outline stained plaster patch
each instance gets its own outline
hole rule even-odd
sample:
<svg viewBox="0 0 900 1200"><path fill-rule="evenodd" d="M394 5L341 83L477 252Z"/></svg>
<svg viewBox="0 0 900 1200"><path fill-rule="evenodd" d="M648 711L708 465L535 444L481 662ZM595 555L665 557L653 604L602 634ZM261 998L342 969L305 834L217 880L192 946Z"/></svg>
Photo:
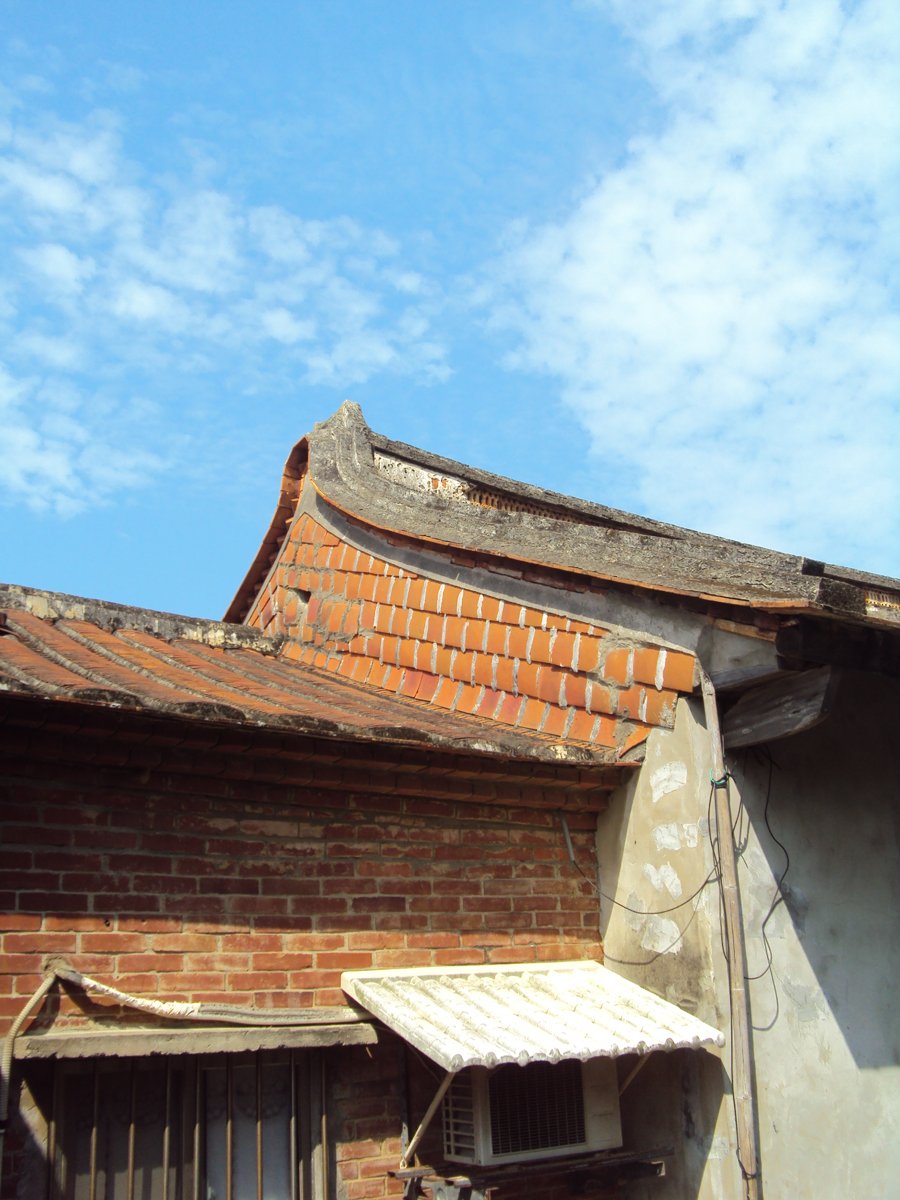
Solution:
<svg viewBox="0 0 900 1200"><path fill-rule="evenodd" d="M680 898L683 890L679 876L668 862L658 868L650 864L645 864L642 872L657 892L665 890L674 899Z"/></svg>
<svg viewBox="0 0 900 1200"><path fill-rule="evenodd" d="M797 1021L803 1023L819 1021L825 1017L822 994L818 988L796 984L787 979L781 978L783 988L793 1005L793 1015Z"/></svg>
<svg viewBox="0 0 900 1200"><path fill-rule="evenodd" d="M697 824L688 822L686 823L670 822L657 825L653 831L654 844L658 851L671 850L678 850L684 848L695 848L699 841L699 833Z"/></svg>
<svg viewBox="0 0 900 1200"><path fill-rule="evenodd" d="M653 833L654 843L657 850L677 850L681 848L681 838L680 827L678 823L673 822L659 825L654 828Z"/></svg>
<svg viewBox="0 0 900 1200"><path fill-rule="evenodd" d="M668 951L676 954L680 951L682 943L680 927L673 920L663 917L648 917L641 941L641 948L652 953L660 953Z"/></svg>
<svg viewBox="0 0 900 1200"><path fill-rule="evenodd" d="M662 797L680 789L687 784L688 775L686 763L675 761L665 763L654 771L650 778L651 797L654 804L658 803Z"/></svg>

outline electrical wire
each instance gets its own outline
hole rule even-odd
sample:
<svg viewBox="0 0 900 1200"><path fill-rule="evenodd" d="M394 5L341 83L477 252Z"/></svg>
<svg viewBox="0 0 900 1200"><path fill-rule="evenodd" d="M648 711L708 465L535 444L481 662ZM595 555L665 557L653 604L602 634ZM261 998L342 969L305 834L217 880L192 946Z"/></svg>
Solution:
<svg viewBox="0 0 900 1200"><path fill-rule="evenodd" d="M667 953L684 937L696 916L699 906L699 898L687 922L670 944L655 953L649 958L645 960L627 960L616 958L604 950L604 960L618 964L639 967L648 966ZM706 885L705 883L694 895L697 897ZM644 915L654 915L649 913Z"/></svg>
<svg viewBox="0 0 900 1200"><path fill-rule="evenodd" d="M779 905L784 902L784 883L791 864L790 856L786 847L774 833L769 817L769 813L772 797L773 769L778 765L768 748L761 748L768 765L768 770L764 811L764 821L768 834L784 855L785 863L774 889L771 901L760 926L766 960L766 966L760 971L751 975L745 974L745 981L750 982L758 981L769 975L773 992L774 1004L774 1012L767 1024L751 1026L755 1032L764 1032L773 1028L780 1014L780 1000L774 966L774 955L766 928Z"/></svg>
<svg viewBox="0 0 900 1200"><path fill-rule="evenodd" d="M709 874L700 886L686 898L671 906L660 910L649 910L639 909L628 905L608 895L594 883L577 862L573 858L572 863L575 868L596 894L615 906L640 916L649 916L664 915L676 911L692 902L714 878L715 869L711 870Z"/></svg>
<svg viewBox="0 0 900 1200"><path fill-rule="evenodd" d="M712 804L716 786L714 782L711 787L708 802L708 809L710 824L710 839L718 886L719 898L721 944L726 966L729 1000L729 1008L733 1005L732 994L732 981L730 948L725 910L724 884L720 868L719 833L717 822L713 834L712 815ZM732 820L729 808L730 835L737 843L737 835L744 811L742 798L739 802L737 817ZM740 1146L735 1144L735 1155L744 1180L748 1180L756 1177L755 1173L748 1172L741 1157ZM734 1080L734 1036L729 1038L729 1080ZM737 1102L732 1085L730 1096L736 1130L739 1126ZM732 1013L731 1026L733 1030L733 1014ZM731 774L726 770L726 778ZM726 790L726 801L729 796Z"/></svg>
<svg viewBox="0 0 900 1200"><path fill-rule="evenodd" d="M648 960L622 960L604 952L604 959L618 965L641 966L648 966L667 953L683 938L695 917L699 906L699 896L714 879L716 871L715 866L696 890L678 903L661 910L642 910L626 904L605 893L587 874L576 860L565 814L560 812L560 820L571 864L598 896L612 904L636 915L646 917L664 915L678 910L696 900L690 917L673 941L669 945L655 953Z"/></svg>

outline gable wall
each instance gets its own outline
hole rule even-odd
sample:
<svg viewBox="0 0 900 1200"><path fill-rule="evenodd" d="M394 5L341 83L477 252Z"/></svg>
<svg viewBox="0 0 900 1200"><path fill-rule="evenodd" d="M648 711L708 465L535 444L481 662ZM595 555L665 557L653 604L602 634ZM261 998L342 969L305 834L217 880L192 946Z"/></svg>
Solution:
<svg viewBox="0 0 900 1200"><path fill-rule="evenodd" d="M466 566L486 566L471 556L452 556L457 584L398 566L385 558L362 550L304 512L295 520L270 575L245 620L268 634L288 636L283 655L331 670L377 689L405 695L436 707L479 715L506 725L607 751L612 761L644 742L653 727L672 727L677 695L693 690L694 656L616 633L591 622L504 599L504 576L496 570L496 595L466 585Z"/></svg>

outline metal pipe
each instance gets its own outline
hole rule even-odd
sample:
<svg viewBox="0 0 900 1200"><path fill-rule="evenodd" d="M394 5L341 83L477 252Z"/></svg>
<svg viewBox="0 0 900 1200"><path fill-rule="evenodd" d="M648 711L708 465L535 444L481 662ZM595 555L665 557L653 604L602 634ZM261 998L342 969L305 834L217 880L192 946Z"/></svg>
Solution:
<svg viewBox="0 0 900 1200"><path fill-rule="evenodd" d="M134 1200L134 1180L135 1158L136 1123L137 1081L135 1060L132 1058L130 1074L130 1097L127 1154L127 1200Z"/></svg>
<svg viewBox="0 0 900 1200"><path fill-rule="evenodd" d="M5 1132L8 1124L11 1074L15 1041L23 1025L34 1010L40 1003L55 983L55 974L49 973L44 978L39 986L15 1019L3 1042L2 1056L0 1054L0 1183L2 1183L2 1169Z"/></svg>
<svg viewBox="0 0 900 1200"><path fill-rule="evenodd" d="M93 1088L92 1105L92 1123L90 1141L90 1163L89 1200L96 1200L98 1136L99 1114L99 1062L95 1059L93 1064L92 1081Z"/></svg>
<svg viewBox="0 0 900 1200"><path fill-rule="evenodd" d="M725 925L731 1018L732 1080L739 1162L744 1176L747 1200L758 1200L760 1193L760 1174L756 1119L756 1102L752 1063L751 1026L748 997L745 986L746 956L731 807L715 691L711 680L705 671L701 671L701 684L707 729L711 742L716 831Z"/></svg>
<svg viewBox="0 0 900 1200"><path fill-rule="evenodd" d="M619 1088L619 1096L621 1097L648 1061L650 1056L649 1053L642 1056L628 1074L622 1083Z"/></svg>
<svg viewBox="0 0 900 1200"><path fill-rule="evenodd" d="M161 1001L129 994L78 971L62 960L56 960L50 969L51 982L54 977L68 981L86 990L96 991L120 1004L169 1019L204 1022L215 1022L256 1026L287 1026L329 1024L352 1024L369 1018L348 1006L340 1006L334 1010L324 1010L321 1016L315 1018L315 1009L255 1009L234 1005L200 1002Z"/></svg>

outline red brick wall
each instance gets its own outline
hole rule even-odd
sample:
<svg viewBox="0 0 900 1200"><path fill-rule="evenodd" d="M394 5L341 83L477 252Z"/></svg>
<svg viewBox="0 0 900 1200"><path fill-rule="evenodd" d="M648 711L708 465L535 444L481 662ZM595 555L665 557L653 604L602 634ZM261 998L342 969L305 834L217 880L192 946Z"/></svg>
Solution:
<svg viewBox="0 0 900 1200"><path fill-rule="evenodd" d="M556 814L532 809L299 789L195 779L187 792L165 789L164 768L143 788L97 789L73 770L70 782L47 779L7 786L3 804L5 849L0 898L8 916L3 941L0 1014L8 1019L38 984L43 955L62 954L87 973L115 980L123 989L172 998L275 1005L344 1003L339 972L352 968L518 961L598 955L597 904L586 882L570 868ZM582 863L591 866L593 814L570 813L567 819Z"/></svg>
<svg viewBox="0 0 900 1200"><path fill-rule="evenodd" d="M96 766L91 733L80 736L80 761L59 759L51 734L41 734L45 760L22 760L16 732L0 734L0 754L8 765L0 787L3 846L0 899L4 913L0 967L0 1032L4 1031L38 985L47 956L63 955L75 968L132 993L153 998L238 1003L268 1007L345 1003L339 984L342 969L601 957L596 896L570 865L556 814L546 809L361 793L218 777L215 751L155 742L136 725L130 741L141 744L144 768ZM347 1078L333 1096L335 1130L343 1130L338 1165L348 1198L389 1195L383 1171L398 1160L397 1080L378 1049L331 1052L366 1067ZM146 1022L146 1018L63 992L56 1026L84 1022L84 1014ZM580 864L591 872L594 813L569 812L567 818ZM116 755L104 741L103 758Z"/></svg>
<svg viewBox="0 0 900 1200"><path fill-rule="evenodd" d="M270 634L286 634L292 639L282 653L382 689L397 692L439 707L480 715L505 724L622 753L644 741L654 725L672 726L677 695L693 690L694 660L691 655L617 637L596 624L516 603L409 571L346 543L306 514L293 525L270 576L246 619ZM504 577L497 573L497 592L503 594Z"/></svg>

